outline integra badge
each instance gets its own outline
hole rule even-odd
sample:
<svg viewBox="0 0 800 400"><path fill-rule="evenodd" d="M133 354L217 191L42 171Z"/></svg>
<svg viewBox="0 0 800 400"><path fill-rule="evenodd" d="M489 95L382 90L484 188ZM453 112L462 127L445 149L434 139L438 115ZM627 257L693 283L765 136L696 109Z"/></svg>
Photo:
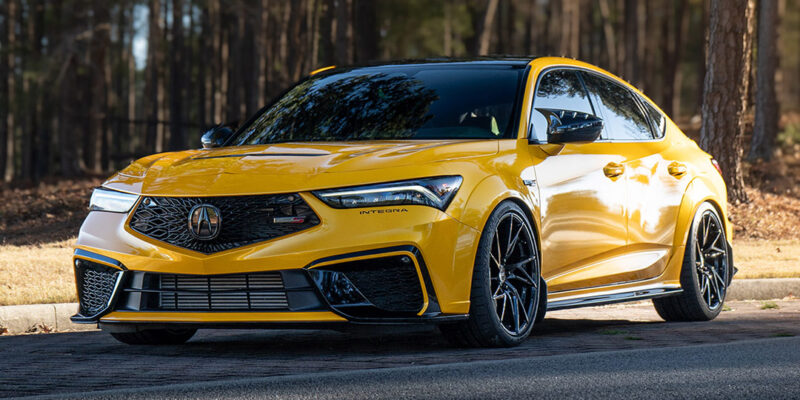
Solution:
<svg viewBox="0 0 800 400"><path fill-rule="evenodd" d="M383 209L367 210L363 210L358 213L361 215L384 214L393 213L397 213L408 212L408 210L404 208L392 208L388 209Z"/></svg>

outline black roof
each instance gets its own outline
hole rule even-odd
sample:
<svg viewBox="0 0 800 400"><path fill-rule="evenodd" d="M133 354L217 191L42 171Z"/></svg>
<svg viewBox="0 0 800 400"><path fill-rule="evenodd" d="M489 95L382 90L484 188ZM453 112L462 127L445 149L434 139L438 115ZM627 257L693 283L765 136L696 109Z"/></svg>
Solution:
<svg viewBox="0 0 800 400"><path fill-rule="evenodd" d="M481 56L479 57L462 58L454 57L441 57L417 59L406 59L383 61L374 61L349 65L336 66L336 70L357 68L366 67L375 67L397 65L434 64L468 64L473 63L487 65L510 65L524 67L537 57L531 56Z"/></svg>

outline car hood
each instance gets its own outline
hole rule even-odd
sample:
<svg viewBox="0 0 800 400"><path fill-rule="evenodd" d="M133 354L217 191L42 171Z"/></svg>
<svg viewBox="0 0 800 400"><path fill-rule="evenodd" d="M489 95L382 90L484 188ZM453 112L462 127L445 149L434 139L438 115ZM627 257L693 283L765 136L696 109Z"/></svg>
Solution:
<svg viewBox="0 0 800 400"><path fill-rule="evenodd" d="M413 177L415 168L427 164L492 155L498 152L498 140L470 140L416 141L289 143L232 147L208 150L191 150L153 155L136 161L109 179L103 186L134 193L157 195L230 195L235 194L293 192L377 181L388 181ZM375 178L384 175L383 179Z"/></svg>

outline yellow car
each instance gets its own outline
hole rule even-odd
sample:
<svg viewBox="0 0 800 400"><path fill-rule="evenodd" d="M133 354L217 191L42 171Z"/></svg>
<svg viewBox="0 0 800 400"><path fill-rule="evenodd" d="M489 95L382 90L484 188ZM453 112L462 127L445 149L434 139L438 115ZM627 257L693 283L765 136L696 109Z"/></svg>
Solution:
<svg viewBox="0 0 800 400"><path fill-rule="evenodd" d="M97 323L120 341L131 344L185 343L198 328L279 327L339 328L343 324L435 324L454 343L473 346L513 346L525 340L546 311L651 298L664 320L710 320L719 314L732 276L731 227L726 214L726 190L717 164L639 91L606 71L573 59L550 58L518 59L433 60L320 70L302 80L235 130L220 126L203 135L203 149L157 154L137 160L96 188L73 255L80 308L74 322Z"/></svg>

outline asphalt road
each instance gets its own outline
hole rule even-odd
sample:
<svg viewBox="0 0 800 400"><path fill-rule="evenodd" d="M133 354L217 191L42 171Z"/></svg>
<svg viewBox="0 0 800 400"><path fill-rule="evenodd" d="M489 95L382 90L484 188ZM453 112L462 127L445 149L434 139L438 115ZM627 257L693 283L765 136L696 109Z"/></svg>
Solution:
<svg viewBox="0 0 800 400"><path fill-rule="evenodd" d="M81 398L89 395L106 398L321 398L508 398L514 396L557 398L625 397L800 398L800 300L778 302L779 309L761 310L761 303L731 302L732 309L710 323L662 323L648 305L605 307L553 313L522 346L510 349L461 349L450 347L434 332L426 328L402 332L256 331L203 331L185 346L135 347L118 344L102 332L90 332L0 337L0 397L40 395Z"/></svg>
<svg viewBox="0 0 800 400"><path fill-rule="evenodd" d="M617 399L690 398L715 399L747 398L760 399L795 399L800 397L800 338L793 337L669 348L586 353L519 359L354 371L190 384L130 390L115 390L77 398L140 399L156 398L189 399L221 398L236 399L287 398L294 399L436 399L440 398L473 399L546 398L613 398Z"/></svg>

